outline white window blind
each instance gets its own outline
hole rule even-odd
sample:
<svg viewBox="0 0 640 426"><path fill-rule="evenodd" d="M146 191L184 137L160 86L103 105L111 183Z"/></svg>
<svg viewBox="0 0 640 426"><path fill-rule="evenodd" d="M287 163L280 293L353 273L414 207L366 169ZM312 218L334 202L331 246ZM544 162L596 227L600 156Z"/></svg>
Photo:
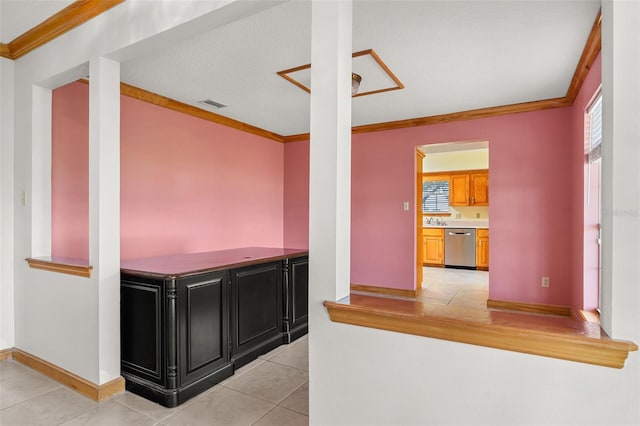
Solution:
<svg viewBox="0 0 640 426"><path fill-rule="evenodd" d="M601 158L602 128L602 97L600 94L589 108L587 112L589 119L589 162L593 162Z"/></svg>
<svg viewBox="0 0 640 426"><path fill-rule="evenodd" d="M432 181L423 181L423 190L422 207L423 213L449 213L449 180L434 180Z"/></svg>

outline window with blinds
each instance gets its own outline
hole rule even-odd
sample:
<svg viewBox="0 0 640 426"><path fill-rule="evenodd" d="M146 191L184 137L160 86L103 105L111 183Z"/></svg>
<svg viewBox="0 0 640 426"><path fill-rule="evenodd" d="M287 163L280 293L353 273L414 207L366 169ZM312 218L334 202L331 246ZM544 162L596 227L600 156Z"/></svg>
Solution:
<svg viewBox="0 0 640 426"><path fill-rule="evenodd" d="M589 148L588 157L590 163L595 161L601 158L602 128L602 97L600 94L587 110L587 112L589 123Z"/></svg>
<svg viewBox="0 0 640 426"><path fill-rule="evenodd" d="M449 180L431 180L429 181L423 181L423 186L422 209L423 213L449 213Z"/></svg>

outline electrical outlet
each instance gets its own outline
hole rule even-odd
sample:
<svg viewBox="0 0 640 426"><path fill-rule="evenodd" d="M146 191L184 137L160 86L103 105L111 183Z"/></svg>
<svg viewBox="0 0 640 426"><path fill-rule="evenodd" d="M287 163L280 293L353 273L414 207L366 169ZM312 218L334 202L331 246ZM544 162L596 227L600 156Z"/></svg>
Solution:
<svg viewBox="0 0 640 426"><path fill-rule="evenodd" d="M542 277L541 287L542 286L544 288L548 288L549 286L549 277Z"/></svg>

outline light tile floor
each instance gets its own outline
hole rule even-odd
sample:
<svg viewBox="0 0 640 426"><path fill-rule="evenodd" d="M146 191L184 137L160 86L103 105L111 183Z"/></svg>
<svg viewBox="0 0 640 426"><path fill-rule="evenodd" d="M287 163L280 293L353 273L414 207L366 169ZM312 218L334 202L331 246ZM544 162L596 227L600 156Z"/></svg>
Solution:
<svg viewBox="0 0 640 426"><path fill-rule="evenodd" d="M137 425L261 425L308 425L308 346L307 335L290 344L281 346L262 356L238 370L233 376L180 406L170 409L156 404L129 392L125 392L107 401L97 403L67 388L55 381L12 360L0 361L0 425L98 425L112 426Z"/></svg>
<svg viewBox="0 0 640 426"><path fill-rule="evenodd" d="M487 271L480 271L449 268L423 267L423 292L416 297L384 295L358 291L351 291L355 294L364 294L379 297L418 301L429 304L436 305L461 306L487 311L486 303L488 296L489 275Z"/></svg>
<svg viewBox="0 0 640 426"><path fill-rule="evenodd" d="M486 304L488 298L489 276L488 271L482 271L446 268L425 267L423 270L423 293L417 296L416 300L433 304L439 304L453 306L462 306L470 308L487 309Z"/></svg>

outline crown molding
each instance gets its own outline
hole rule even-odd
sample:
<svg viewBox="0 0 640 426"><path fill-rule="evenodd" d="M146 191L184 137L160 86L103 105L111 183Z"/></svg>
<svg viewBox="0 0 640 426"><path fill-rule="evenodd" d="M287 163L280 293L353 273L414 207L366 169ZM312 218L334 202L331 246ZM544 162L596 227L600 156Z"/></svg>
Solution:
<svg viewBox="0 0 640 426"><path fill-rule="evenodd" d="M189 115L229 127L252 134L260 136L282 143L284 140L283 136L255 126L211 112L202 109L176 100L159 95L125 83L121 83L121 94L143 101Z"/></svg>
<svg viewBox="0 0 640 426"><path fill-rule="evenodd" d="M601 50L601 24L602 18L600 10L597 15L586 43L565 97L573 104L592 66Z"/></svg>
<svg viewBox="0 0 640 426"><path fill-rule="evenodd" d="M518 113L565 107L573 105L576 97L588 73L601 50L601 15L599 11L595 20L570 84L567 94L563 97L464 111L395 121L376 123L352 127L352 133L356 134L405 128L499 116ZM236 120L183 103L121 82L121 93L127 96L230 127L283 143L297 142L310 139L310 133L304 133L285 136ZM369 54L370 50L353 54ZM296 70L298 67L287 71Z"/></svg>
<svg viewBox="0 0 640 426"><path fill-rule="evenodd" d="M0 57L3 57L9 59L13 59L11 55L11 53L7 44L3 43L0 43Z"/></svg>
<svg viewBox="0 0 640 426"><path fill-rule="evenodd" d="M0 56L10 59L17 59L21 57L65 33L81 25L98 15L126 0L76 0L76 1L41 23L32 28L7 44L0 45Z"/></svg>
<svg viewBox="0 0 640 426"><path fill-rule="evenodd" d="M282 143L285 141L283 136L255 126L208 111L202 109L137 87L121 82L120 87L121 94L148 103L161 107L169 109L195 117L236 129L241 131L259 136ZM88 84L90 80L84 79L79 79L78 82Z"/></svg>

